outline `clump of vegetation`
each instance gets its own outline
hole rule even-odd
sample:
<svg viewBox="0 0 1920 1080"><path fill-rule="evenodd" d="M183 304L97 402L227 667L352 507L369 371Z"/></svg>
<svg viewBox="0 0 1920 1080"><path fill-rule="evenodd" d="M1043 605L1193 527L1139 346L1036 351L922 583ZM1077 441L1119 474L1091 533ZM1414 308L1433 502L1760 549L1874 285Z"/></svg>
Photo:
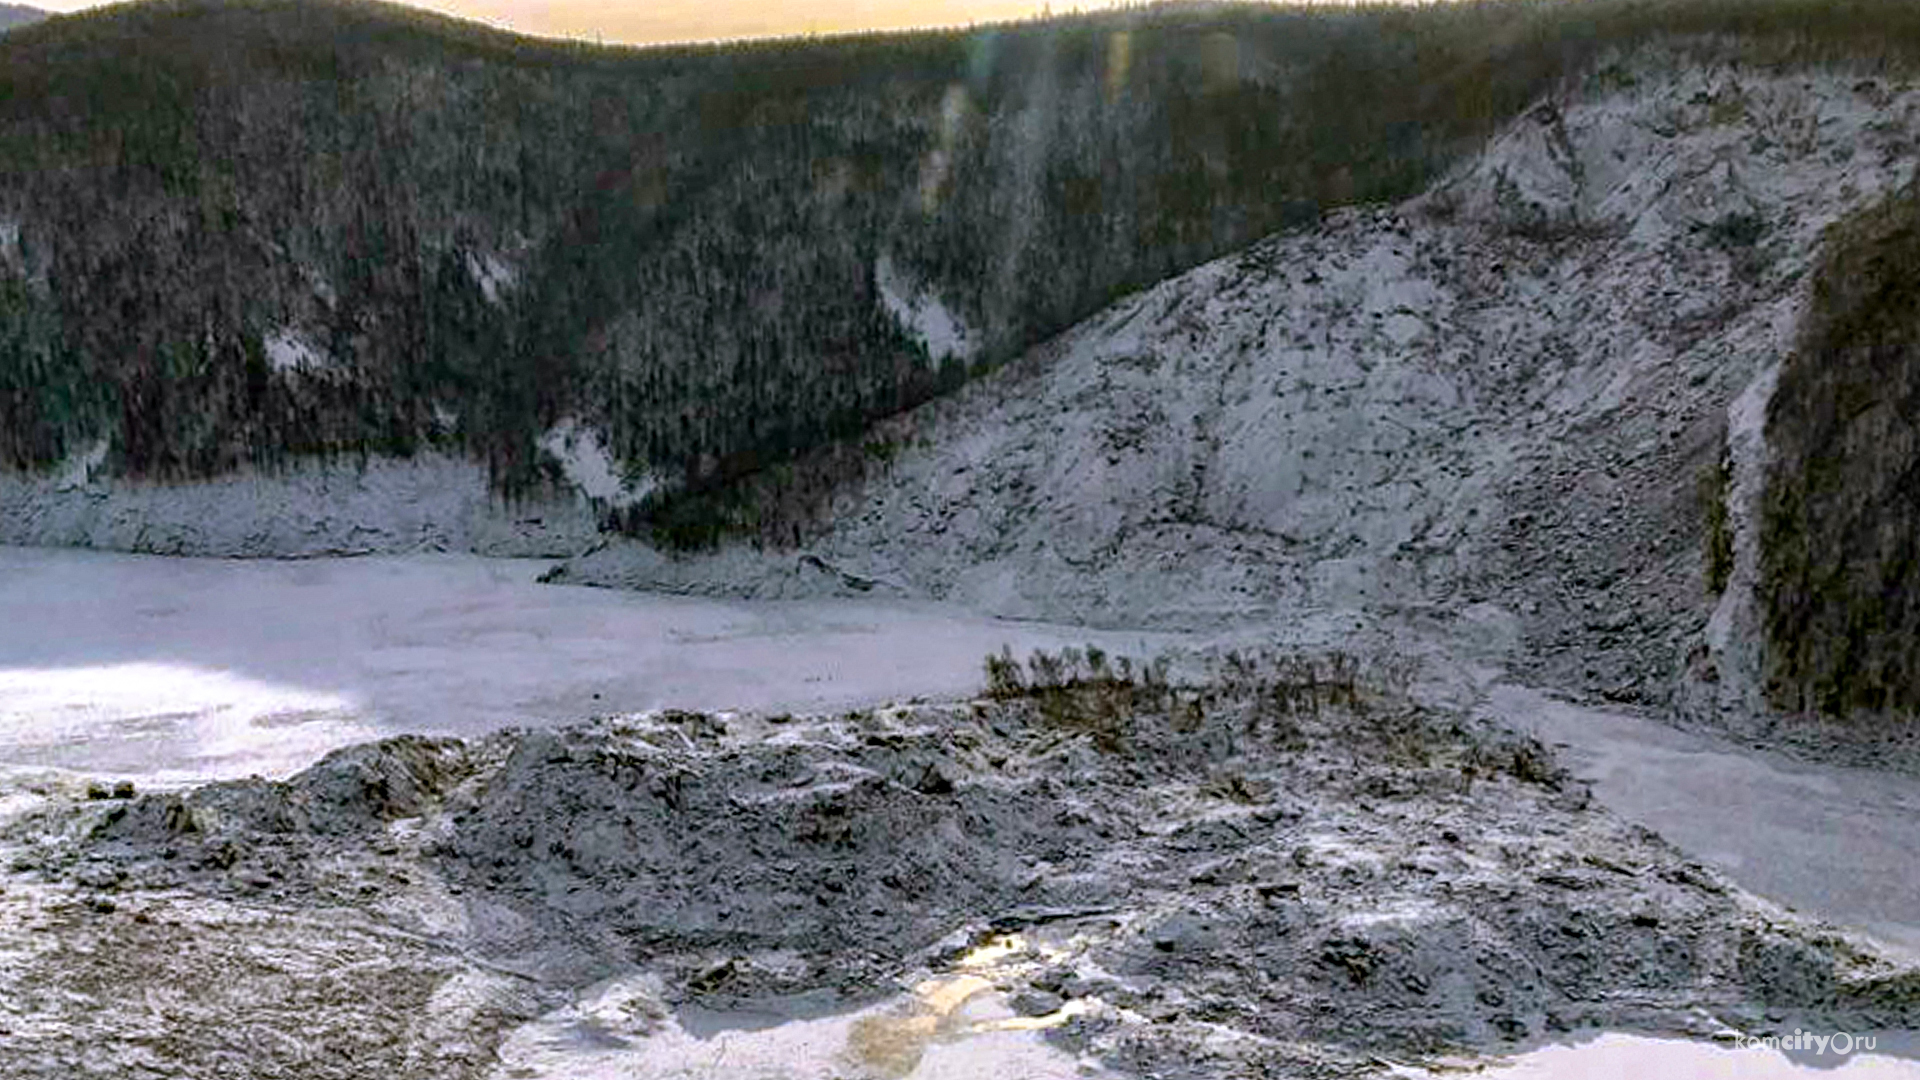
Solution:
<svg viewBox="0 0 1920 1080"><path fill-rule="evenodd" d="M1722 216L1704 227L1704 232L1711 243L1724 250L1733 251L1751 248L1760 242L1769 230L1768 223L1759 214L1747 211L1733 211Z"/></svg>
<svg viewBox="0 0 1920 1080"><path fill-rule="evenodd" d="M1865 713L1911 717L1920 707L1920 426L1920 188L1911 188L1834 229L1815 279L1812 306L1798 345L1784 366L1766 419L1772 454L1762 509L1760 598L1767 637L1767 692L1775 707L1845 717Z"/></svg>
<svg viewBox="0 0 1920 1080"><path fill-rule="evenodd" d="M1773 227L1764 217L1751 211L1732 211L1699 227L1708 242L1728 255L1736 276L1747 281L1755 280L1764 272L1770 261L1769 253L1762 242Z"/></svg>
<svg viewBox="0 0 1920 1080"><path fill-rule="evenodd" d="M1200 673L1191 682L1171 680L1172 660L1164 655L1143 663L1126 656L1113 657L1091 644L1083 649L1069 647L1056 654L1036 649L1023 664L1007 648L984 659L989 698L1034 701L1049 724L1093 730L1108 746L1118 745L1126 722L1137 711L1150 710L1174 716L1176 720L1196 724L1206 709L1219 701L1232 700L1251 705L1257 719L1285 722L1333 711L1364 713L1375 702L1404 700L1411 668L1403 664L1380 664L1374 680L1363 678L1359 659L1345 652L1310 654L1273 649L1236 650L1196 659Z"/></svg>
<svg viewBox="0 0 1920 1080"><path fill-rule="evenodd" d="M1137 665L1131 657L1110 657L1100 648L1090 645L1083 649L1069 647L1056 654L1034 649L1023 665L1004 645L1001 652L985 657L987 695L1000 701L1025 700L1035 701L1044 720L1053 726L1091 732L1097 744L1111 751L1124 745L1125 728L1139 709L1169 709L1175 705L1175 691L1168 679L1170 662L1165 656Z"/></svg>
<svg viewBox="0 0 1920 1080"><path fill-rule="evenodd" d="M1477 777L1504 776L1555 789L1566 783L1567 773L1542 743L1468 718L1423 707L1414 701L1411 688L1418 666L1407 657L1384 655L1364 657L1340 649L1313 652L1267 647L1181 656L1182 677L1174 677L1174 661L1165 655L1144 663L1089 647L1052 653L1037 649L1022 662L1007 647L984 658L987 697L1003 703L1029 705L1042 726L1086 737L1104 753L1135 753L1141 745L1245 745L1248 739L1271 751L1307 752L1419 773L1465 788ZM1247 798L1244 780L1228 768L1209 789L1224 798Z"/></svg>

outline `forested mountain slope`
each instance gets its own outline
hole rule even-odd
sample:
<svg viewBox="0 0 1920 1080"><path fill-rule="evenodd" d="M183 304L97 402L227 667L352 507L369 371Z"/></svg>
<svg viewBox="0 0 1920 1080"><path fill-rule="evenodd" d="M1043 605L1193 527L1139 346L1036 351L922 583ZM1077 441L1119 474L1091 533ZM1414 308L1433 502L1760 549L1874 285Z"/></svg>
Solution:
<svg viewBox="0 0 1920 1080"><path fill-rule="evenodd" d="M695 559L619 544L570 565L569 579L763 595L860 587L959 598L1002 613L1104 622L1202 623L1318 608L1476 620L1524 645L1512 660L1554 683L1706 710L1899 710L1917 703L1911 362L1912 181L1920 8L1893 0L1483 3L1367 8L1181 5L952 32L666 50L612 50L523 39L393 7L343 2L163 0L32 25L0 45L0 541L218 554L466 548L505 552L578 553L609 519L666 547L751 538ZM1251 247L1112 304L1117 294L1266 235ZM1024 358L940 402L910 408L1014 357Z"/></svg>
<svg viewBox="0 0 1920 1080"><path fill-rule="evenodd" d="M0 55L0 314L8 350L0 356L0 450L13 467L46 466L106 435L113 470L136 476L208 475L293 454L451 446L488 459L507 486L531 478L540 434L576 414L605 433L616 457L681 480L741 469L904 406L963 376L966 362L1011 352L1131 287L1250 239L1328 199L1405 186L1470 123L1423 125L1401 114L1398 91L1363 78L1330 87L1328 65L1350 50L1411 46L1413 29L1376 15L1314 20L1289 12L1207 8L950 33L686 50L610 50L537 42L370 3L187 0L122 7L10 37ZM941 308L968 333L933 357L890 309ZM1287 121L1290 110L1333 98L1372 100L1338 130Z"/></svg>
<svg viewBox="0 0 1920 1080"><path fill-rule="evenodd" d="M280 466L306 456L396 457L427 450L485 463L498 491L524 490L557 473L554 431L577 435L605 459L602 492L649 517L664 494L712 486L893 413L1067 326L1120 294L1338 205L1411 195L1461 152L1604 47L1673 32L1727 32L1761 55L1897 53L1920 37L1920 15L1887 0L1656 4L1496 1L1411 8L1174 5L973 30L689 49L619 50L524 39L396 7L345 0L155 0L57 20L9 34L0 48L0 465L34 472L94 451L98 475L166 480Z"/></svg>

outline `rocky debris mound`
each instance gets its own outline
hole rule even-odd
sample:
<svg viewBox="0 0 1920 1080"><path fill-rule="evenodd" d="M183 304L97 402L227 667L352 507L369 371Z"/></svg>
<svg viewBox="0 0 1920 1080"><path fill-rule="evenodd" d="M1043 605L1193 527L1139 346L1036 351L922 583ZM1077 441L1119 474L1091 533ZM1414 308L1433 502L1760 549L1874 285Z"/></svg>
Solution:
<svg viewBox="0 0 1920 1080"><path fill-rule="evenodd" d="M550 913L617 941L628 955L713 948L742 952L789 950L816 955L831 969L847 955L878 954L896 963L910 950L946 934L963 914L1017 905L1037 859L1061 860L1100 842L1089 828L1060 825L1053 796L1036 785L996 780L983 749L931 717L867 730L855 725L777 734L754 746L672 739L580 730L521 737L501 766L462 798L440 855L446 873L543 915Z"/></svg>
<svg viewBox="0 0 1920 1080"><path fill-rule="evenodd" d="M398 819L421 816L474 767L467 747L457 740L404 736L337 750L283 784L256 779L216 783L197 789L188 796L160 795L140 799L99 834L103 842L150 843L158 836L185 833L222 837L229 834L363 835Z"/></svg>
<svg viewBox="0 0 1920 1080"><path fill-rule="evenodd" d="M1138 1077L1334 1075L1592 1026L1666 1032L1773 1031L1795 1022L1860 1031L1920 1023L1920 978L1858 942L1752 899L1659 840L1598 810L1537 743L1457 714L1413 705L1397 689L1406 674L1376 663L1280 655L1212 657L1194 680L1088 653L993 662L987 698L816 718L652 714L471 744L407 738L341 752L286 783L248 782L122 801L68 799L8 824L0 967L0 1072L20 1077L104 1074L133 1060L97 1048L131 1045L174 1076L234 1076L232 1030L290 1030L274 995L297 983L303 1027L259 1052L247 1076L371 1075L328 1064L366 1053L393 1077L482 1075L507 1026L618 974L654 972L661 990L649 1010L790 1000L865 1002L996 941L1009 957L987 972L997 989L1033 1013L1075 1007L1052 1037ZM189 1009L151 1004L161 981L214 987Z"/></svg>

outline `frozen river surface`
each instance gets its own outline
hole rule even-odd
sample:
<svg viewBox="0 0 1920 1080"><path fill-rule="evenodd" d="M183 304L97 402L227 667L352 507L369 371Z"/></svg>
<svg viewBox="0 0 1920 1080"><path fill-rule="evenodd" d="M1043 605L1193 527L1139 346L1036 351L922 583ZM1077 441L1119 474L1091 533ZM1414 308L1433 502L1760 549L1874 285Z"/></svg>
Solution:
<svg viewBox="0 0 1920 1080"><path fill-rule="evenodd" d="M1120 652L1145 653L1167 638L994 620L938 605L880 601L739 602L537 584L548 563L458 556L420 556L264 562L146 557L78 551L0 548L0 764L59 767L165 779L284 774L341 745L400 731L463 735L658 708L816 710L976 690L985 654L1008 644L1018 653L1091 641Z"/></svg>

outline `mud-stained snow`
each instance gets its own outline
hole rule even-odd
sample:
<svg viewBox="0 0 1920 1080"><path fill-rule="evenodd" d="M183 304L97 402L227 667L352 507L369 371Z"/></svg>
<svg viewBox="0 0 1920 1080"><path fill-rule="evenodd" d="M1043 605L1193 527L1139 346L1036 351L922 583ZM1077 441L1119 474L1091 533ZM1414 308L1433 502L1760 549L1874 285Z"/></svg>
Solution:
<svg viewBox="0 0 1920 1080"><path fill-rule="evenodd" d="M685 1023L661 1002L660 979L646 975L591 987L573 1003L513 1032L499 1050L498 1080L673 1080L717 1074L763 1080L829 1080L849 1076L894 1080L977 1080L984 1077L1018 1077L1022 1080L1118 1080L1095 1062L1047 1044L1040 1033L1097 1010L1098 1004L1081 1001L1050 1016L1021 1016L986 977L963 966L964 974L925 980L908 993L859 1010L797 1020L766 1013L694 1013L698 1022Z"/></svg>

